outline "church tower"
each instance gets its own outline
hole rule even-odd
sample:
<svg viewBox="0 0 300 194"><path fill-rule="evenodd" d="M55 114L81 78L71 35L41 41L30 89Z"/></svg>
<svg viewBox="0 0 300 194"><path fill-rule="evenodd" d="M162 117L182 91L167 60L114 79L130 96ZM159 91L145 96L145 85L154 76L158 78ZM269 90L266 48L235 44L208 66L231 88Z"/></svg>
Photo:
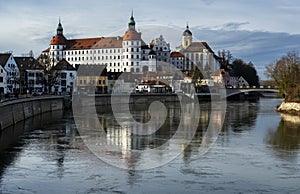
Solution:
<svg viewBox="0 0 300 194"><path fill-rule="evenodd" d="M188 47L192 42L192 33L189 29L189 27L187 23L186 29L183 33L182 38L182 48L184 48L184 49Z"/></svg>

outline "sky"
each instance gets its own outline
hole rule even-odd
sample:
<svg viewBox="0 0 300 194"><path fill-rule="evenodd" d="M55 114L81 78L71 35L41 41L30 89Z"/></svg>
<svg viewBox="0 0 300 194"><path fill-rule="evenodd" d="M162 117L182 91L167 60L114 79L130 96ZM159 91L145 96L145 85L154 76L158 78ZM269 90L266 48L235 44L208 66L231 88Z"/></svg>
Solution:
<svg viewBox="0 0 300 194"><path fill-rule="evenodd" d="M251 61L257 69L260 77L264 79L265 66L273 62L289 51L299 51L300 35L300 1L292 0L218 0L190 0L186 1L172 0L88 0L53 0L49 1L37 0L12 0L8 1L0 0L0 52L12 51L17 56L32 50L36 57L49 46L49 42L55 33L59 17L61 18L65 36L69 38L78 38L97 37L115 35L123 35L126 29L129 18L133 9L137 29L142 32L142 37L147 43L162 34L170 44L172 49L180 44L182 32L188 22L195 41L206 41L215 52L222 49L230 50L235 58L240 58L247 62Z"/></svg>

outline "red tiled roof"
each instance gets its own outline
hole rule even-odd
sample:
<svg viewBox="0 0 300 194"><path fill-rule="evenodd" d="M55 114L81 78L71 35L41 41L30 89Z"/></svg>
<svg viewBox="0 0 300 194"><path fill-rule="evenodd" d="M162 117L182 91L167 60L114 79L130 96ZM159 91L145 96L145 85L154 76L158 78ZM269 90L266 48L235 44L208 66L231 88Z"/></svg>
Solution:
<svg viewBox="0 0 300 194"><path fill-rule="evenodd" d="M42 53L46 53L50 51L50 47L49 47L43 51L42 52Z"/></svg>
<svg viewBox="0 0 300 194"><path fill-rule="evenodd" d="M65 45L67 41L67 40L64 36L58 35L55 36L54 35L51 41L50 40L50 45Z"/></svg>
<svg viewBox="0 0 300 194"><path fill-rule="evenodd" d="M108 37L92 38L76 39L68 40L66 50L76 50L98 48L121 48L122 46L122 37L116 36L118 37Z"/></svg>
<svg viewBox="0 0 300 194"><path fill-rule="evenodd" d="M123 39L126 40L141 40L141 33L138 32L134 30L127 30L124 35Z"/></svg>
<svg viewBox="0 0 300 194"><path fill-rule="evenodd" d="M184 55L180 52L172 52L170 55L170 57L184 57Z"/></svg>

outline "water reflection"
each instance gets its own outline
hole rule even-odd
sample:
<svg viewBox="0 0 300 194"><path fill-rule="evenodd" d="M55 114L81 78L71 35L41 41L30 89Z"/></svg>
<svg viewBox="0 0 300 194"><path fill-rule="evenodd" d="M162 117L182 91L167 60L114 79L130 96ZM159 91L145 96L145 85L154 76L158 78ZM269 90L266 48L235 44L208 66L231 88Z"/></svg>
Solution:
<svg viewBox="0 0 300 194"><path fill-rule="evenodd" d="M36 141L40 142L41 147L37 147L31 148L37 151L41 151L43 149L47 146L51 145L55 145L53 137L53 131L49 132L42 131L42 128L46 128L56 123L56 130L59 122L64 116L64 111L53 111L55 112L44 113L27 119L5 129L0 133L0 178L2 178L2 174L5 172L5 168L11 165L15 162L16 158L20 157L20 155L25 148L26 150L29 142ZM59 170L63 162L63 156L57 157L57 165ZM48 155L41 154L41 156L47 160L49 160ZM58 152L59 154L59 149L55 148Z"/></svg>
<svg viewBox="0 0 300 194"><path fill-rule="evenodd" d="M228 103L226 116L225 120L224 129L225 131L228 130L228 127L232 127L230 128L235 132L240 132L251 129L255 124L257 116L257 114L259 111L259 106L258 102L246 101L245 102L233 103Z"/></svg>
<svg viewBox="0 0 300 194"><path fill-rule="evenodd" d="M267 134L265 140L266 143L272 146L273 150L275 151L275 155L280 158L289 160L292 159L296 159L296 158L298 154L299 153L295 151L298 151L300 147L300 117L286 114L281 114L282 118L278 125L278 128L275 130L269 129Z"/></svg>

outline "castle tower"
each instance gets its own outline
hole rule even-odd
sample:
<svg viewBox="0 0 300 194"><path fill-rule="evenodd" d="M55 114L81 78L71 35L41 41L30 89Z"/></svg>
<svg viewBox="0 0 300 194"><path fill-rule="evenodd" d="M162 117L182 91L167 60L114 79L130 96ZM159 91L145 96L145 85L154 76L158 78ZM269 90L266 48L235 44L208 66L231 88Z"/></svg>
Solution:
<svg viewBox="0 0 300 194"><path fill-rule="evenodd" d="M132 12L128 25L128 29L125 33L123 37L123 45L122 43L123 51L123 69L122 67L123 72L141 72L141 68L140 65L142 51L141 48L142 43L141 34L135 30L135 21Z"/></svg>
<svg viewBox="0 0 300 194"><path fill-rule="evenodd" d="M53 66L57 64L60 61L65 58L64 47L65 49L67 40L64 36L63 33L63 28L60 20L59 18L59 22L56 30L56 34L52 39L50 42L50 56L51 66Z"/></svg>

